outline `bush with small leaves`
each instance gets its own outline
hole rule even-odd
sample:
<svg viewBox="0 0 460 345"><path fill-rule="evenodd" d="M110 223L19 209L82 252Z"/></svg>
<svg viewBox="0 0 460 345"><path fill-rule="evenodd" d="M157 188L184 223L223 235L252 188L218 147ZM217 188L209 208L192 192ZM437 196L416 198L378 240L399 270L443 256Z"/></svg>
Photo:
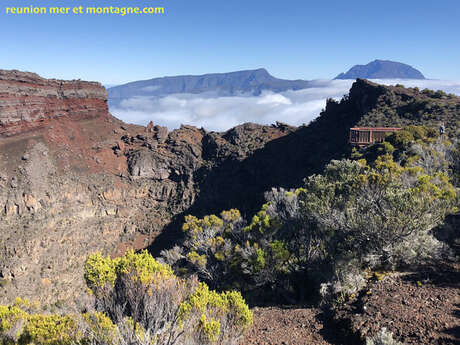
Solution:
<svg viewBox="0 0 460 345"><path fill-rule="evenodd" d="M77 341L78 337L78 330L76 320L71 316L67 315L63 316L59 315L51 315L33 314L28 317L27 322L19 339L18 344L21 345L31 344L50 345L70 345Z"/></svg>
<svg viewBox="0 0 460 345"><path fill-rule="evenodd" d="M450 168L453 184L458 188L460 188L460 140L457 140L457 141L453 143L450 149L447 154L448 160L450 164Z"/></svg>
<svg viewBox="0 0 460 345"><path fill-rule="evenodd" d="M129 251L122 257L114 259L96 254L92 255L87 259L85 267L88 284L94 294L98 311L106 313L118 328L119 337L131 344L170 345L184 343L186 339L188 344L237 344L252 322L252 314L239 293L233 292L225 292L219 293L211 290L203 283L198 283L196 279L182 279L173 274L171 267L156 260L145 251L139 254ZM105 327L103 335L110 336L110 327ZM96 271L102 272L103 278L97 276ZM100 318L97 313L95 321L101 322Z"/></svg>
<svg viewBox="0 0 460 345"><path fill-rule="evenodd" d="M234 264L235 252L239 249L234 245L239 244L247 240L247 235L244 230L246 224L242 218L238 210L233 209L228 211L223 211L220 216L212 215L199 219L193 216L186 216L184 224L182 228L186 236L183 246L183 253L180 257L176 248L171 251L166 251L162 253L166 261L172 262L166 257L174 257L180 259L184 259L187 263L186 267L189 274L197 274L200 279L208 284L212 287L225 287L231 284L234 280L232 264Z"/></svg>
<svg viewBox="0 0 460 345"><path fill-rule="evenodd" d="M16 303L10 306L0 306L0 343L7 345L27 345L31 344L38 345L69 345L80 341L81 337L76 318L72 315L41 314L32 311L36 309L32 307L27 300L21 300L20 304L17 299Z"/></svg>
<svg viewBox="0 0 460 345"><path fill-rule="evenodd" d="M27 320L27 313L21 309L18 305L6 306L1 305L0 308L0 335L1 343L6 345L11 344L16 344L21 333L24 325Z"/></svg>
<svg viewBox="0 0 460 345"><path fill-rule="evenodd" d="M90 312L82 314L82 315L79 327L81 334L82 343L90 345L116 345L121 343L121 339L119 329L108 316L101 312Z"/></svg>
<svg viewBox="0 0 460 345"><path fill-rule="evenodd" d="M219 293L211 290L204 283L200 283L193 293L180 305L179 316L179 323L189 322L199 325L191 335L194 343L199 344L236 344L240 341L243 334L252 323L252 313L244 301L240 293L235 291Z"/></svg>
<svg viewBox="0 0 460 345"><path fill-rule="evenodd" d="M191 231L184 243L184 251L188 261L194 265L203 278L219 287L231 281L236 282L242 290L247 291L252 287L264 287L295 294L297 298L303 299L307 290L325 283L330 287L324 291L332 291L336 296L331 298L344 300L347 294L355 293L367 283L361 273L363 269L393 268L404 265L413 265L442 254L444 246L435 239L431 232L455 206L456 192L443 168L436 169L433 164L427 164L430 154L435 156L437 141L429 142L433 149L404 165L394 162L392 154L383 154L369 164L364 160L357 161L343 160L330 162L323 175L313 175L306 179L304 187L293 191L274 189L265 195L267 202L246 227L238 216L238 226L232 226L230 230L227 222L215 215L200 219L189 217L184 228ZM223 253L224 260L220 260L216 253ZM415 129L407 133L418 133Z"/></svg>
<svg viewBox="0 0 460 345"><path fill-rule="evenodd" d="M396 149L402 151L406 150L415 143L426 143L430 142L434 140L438 137L438 132L434 129L429 127L412 125L410 126L405 126L402 130L394 132L385 138L385 142L389 143Z"/></svg>

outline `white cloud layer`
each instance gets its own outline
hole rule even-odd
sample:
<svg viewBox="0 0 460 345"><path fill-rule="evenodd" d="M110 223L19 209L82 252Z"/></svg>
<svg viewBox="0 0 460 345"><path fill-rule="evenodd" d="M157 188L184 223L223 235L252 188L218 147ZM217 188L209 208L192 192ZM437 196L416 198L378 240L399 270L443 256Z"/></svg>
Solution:
<svg viewBox="0 0 460 345"><path fill-rule="evenodd" d="M332 80L322 81L315 81L315 87L296 91L288 91L280 93L265 92L258 96L247 96L221 97L211 93L201 94L175 94L160 98L150 97L134 97L122 101L118 107L110 109L112 114L125 122L144 125L151 121L162 126L166 126L170 129L178 128L182 124L192 125L216 131L224 131L239 124L246 122L253 122L261 124L270 124L279 121L294 125L307 124L316 117L325 106L327 98L339 99L348 92L353 82L352 80ZM375 82L388 85L401 84L410 87L426 88L443 91L460 95L460 82L439 80L374 80Z"/></svg>

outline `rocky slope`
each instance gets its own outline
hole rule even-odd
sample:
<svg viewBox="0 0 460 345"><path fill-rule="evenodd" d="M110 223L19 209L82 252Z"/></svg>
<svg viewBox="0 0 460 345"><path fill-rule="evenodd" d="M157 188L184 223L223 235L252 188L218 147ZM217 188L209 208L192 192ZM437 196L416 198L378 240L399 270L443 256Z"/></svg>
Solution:
<svg viewBox="0 0 460 345"><path fill-rule="evenodd" d="M100 84L75 81L46 80L34 74L14 71L0 71L0 91L0 246L0 302L5 303L19 296L40 300L44 306L59 300L76 301L78 306L84 304L84 286L82 264L87 254L97 250L114 255L120 254L129 247L145 248L174 215L184 212L194 203L200 190L197 179L200 170L208 163L204 158L209 150L206 141L220 141L221 155L248 155L270 140L288 134L289 128L247 125L235 130L234 136L245 135L246 146L237 150L220 135L186 126L169 134L167 128L151 125L144 127L127 125L112 117L107 111L107 93Z"/></svg>
<svg viewBox="0 0 460 345"><path fill-rule="evenodd" d="M169 133L167 128L150 124L146 127L125 124L108 114L106 92L99 84L76 81L69 82L43 79L34 74L11 71L0 71L0 200L0 302L5 303L19 296L40 300L46 306L59 300L74 301L82 307L85 297L82 264L88 254L97 250L117 256L129 247L137 249L148 247L155 253L177 241L181 236L180 226L184 214L192 213L199 216L235 207L250 215L263 202L263 192L274 186L294 187L300 185L305 176L320 171L329 160L348 154L350 150L347 144L348 128L360 123L384 124L391 119L414 121L397 115L416 102L424 101L416 107L430 107L433 117L418 119L424 124L446 119L450 133L459 120L460 98L451 96L445 98L396 87L383 87L360 79L354 84L349 96L341 102L330 101L321 116L308 126L297 128L279 123L271 126L244 124L223 133L210 132L187 125ZM392 109L387 117L384 111Z"/></svg>

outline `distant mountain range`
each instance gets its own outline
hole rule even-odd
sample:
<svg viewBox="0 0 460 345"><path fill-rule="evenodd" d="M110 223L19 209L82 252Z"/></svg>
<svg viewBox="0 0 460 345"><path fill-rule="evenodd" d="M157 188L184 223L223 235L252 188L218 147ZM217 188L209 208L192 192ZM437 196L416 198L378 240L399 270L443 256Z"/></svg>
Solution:
<svg viewBox="0 0 460 345"><path fill-rule="evenodd" d="M335 79L354 79L358 78L367 79L425 79L424 75L419 71L411 66L403 63L385 60L375 60L365 65L354 65L348 72L339 74Z"/></svg>
<svg viewBox="0 0 460 345"><path fill-rule="evenodd" d="M266 69L260 69L223 73L208 74L196 76L192 75L164 77L132 82L125 84L108 88L109 106L116 107L124 100L134 97L153 97L158 98L173 94L188 94L211 93L221 96L233 96L243 94L260 95L262 91L282 92L289 90L297 90L322 86L321 82L317 81L279 79L269 74ZM346 73L339 74L335 79L354 79L358 78L369 79L389 79L393 78L416 79L425 79L422 73L410 66L399 62L376 60L366 65L357 65L353 67Z"/></svg>
<svg viewBox="0 0 460 345"><path fill-rule="evenodd" d="M197 76L190 75L165 77L133 82L118 86L112 87L108 89L109 97L109 104L113 106L117 104L122 100L137 96L162 97L170 94L187 93L195 94L209 92L215 93L220 96L232 96L243 94L259 95L262 91L267 90L274 92L282 92L288 90L298 90L310 87L314 82L302 80L285 80L276 78L269 74L266 69L262 69L240 71L227 73L208 74Z"/></svg>

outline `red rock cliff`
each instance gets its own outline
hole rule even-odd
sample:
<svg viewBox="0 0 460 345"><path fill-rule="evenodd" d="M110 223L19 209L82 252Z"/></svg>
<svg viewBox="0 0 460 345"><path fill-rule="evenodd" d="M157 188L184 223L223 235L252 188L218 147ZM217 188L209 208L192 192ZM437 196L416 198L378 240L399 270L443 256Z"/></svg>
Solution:
<svg viewBox="0 0 460 345"><path fill-rule="evenodd" d="M89 118L108 116L107 97L107 91L101 84L94 82L87 82L78 80L66 81L51 79L45 79L34 73L25 72L0 70L0 136L9 136L39 127L50 119L64 116L68 116L72 119L77 120Z"/></svg>

